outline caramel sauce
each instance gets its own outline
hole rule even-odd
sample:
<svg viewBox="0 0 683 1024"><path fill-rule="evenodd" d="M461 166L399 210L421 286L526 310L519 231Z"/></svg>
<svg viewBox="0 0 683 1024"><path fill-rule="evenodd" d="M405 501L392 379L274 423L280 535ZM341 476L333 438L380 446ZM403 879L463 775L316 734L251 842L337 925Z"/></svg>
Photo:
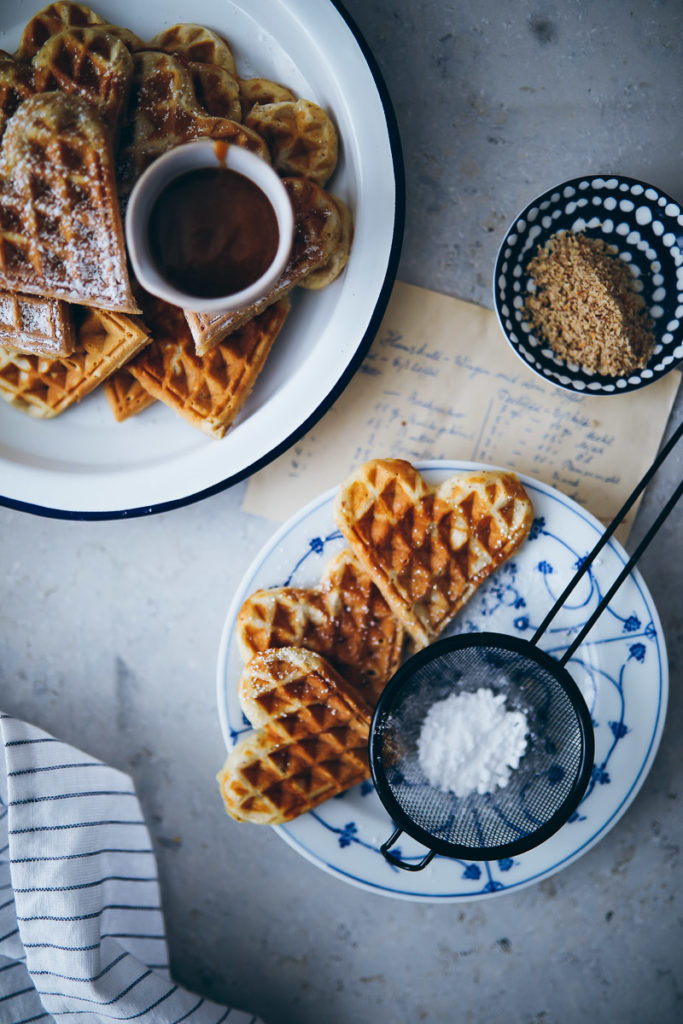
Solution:
<svg viewBox="0 0 683 1024"><path fill-rule="evenodd" d="M225 168L227 165L226 163L228 151L228 143L223 140L216 140L214 143L214 153L220 165Z"/></svg>
<svg viewBox="0 0 683 1024"><path fill-rule="evenodd" d="M191 171L177 177L162 190L151 211L149 226L149 242L152 256L160 272L170 284L189 295L205 298L227 296L245 288L261 277L273 261L278 247L279 237L276 215L269 200L260 188L242 174L220 166Z"/></svg>

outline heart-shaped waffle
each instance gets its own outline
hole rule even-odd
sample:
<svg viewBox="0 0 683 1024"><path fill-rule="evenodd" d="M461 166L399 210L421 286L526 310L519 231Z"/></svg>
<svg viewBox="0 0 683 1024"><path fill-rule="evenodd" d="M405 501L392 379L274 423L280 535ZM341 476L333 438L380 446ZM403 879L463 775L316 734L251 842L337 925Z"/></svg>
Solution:
<svg viewBox="0 0 683 1024"><path fill-rule="evenodd" d="M318 105L305 99L254 106L245 118L245 124L259 134L268 143L274 166L281 175L300 176L311 180L322 187L326 184L337 166L338 152L338 139L336 129L327 113Z"/></svg>
<svg viewBox="0 0 683 1024"><path fill-rule="evenodd" d="M432 641L493 571L516 551L528 534L533 518L533 505L515 473L500 471L459 472L436 488L430 486L407 460L377 460L366 462L341 486L335 504L335 522L418 648Z"/></svg>
<svg viewBox="0 0 683 1024"><path fill-rule="evenodd" d="M50 37L71 27L83 27L103 24L104 20L87 6L67 0L57 0L38 11L25 26L17 55L22 60L31 60Z"/></svg>
<svg viewBox="0 0 683 1024"><path fill-rule="evenodd" d="M203 137L207 137L242 146L257 154L270 163L270 155L266 144L257 133L237 122L226 118L211 116L199 105L189 69L179 57L160 51L142 51L133 55L134 69L130 101L122 135L118 165L120 191L125 197L130 191L135 181L152 161L175 146Z"/></svg>
<svg viewBox="0 0 683 1024"><path fill-rule="evenodd" d="M51 91L25 99L10 120L0 145L0 289L24 292L119 312L138 312L129 281L122 226L116 192L111 142L106 129L98 114L79 97Z"/></svg>
<svg viewBox="0 0 683 1024"><path fill-rule="evenodd" d="M185 61L216 65L223 68L233 75L237 73L233 54L226 40L205 26L192 23L179 23L165 30L153 37L150 45L168 53L180 55Z"/></svg>
<svg viewBox="0 0 683 1024"><path fill-rule="evenodd" d="M119 39L101 27L70 28L51 37L33 58L35 88L37 92L59 91L79 95L96 109L114 137L117 131L121 114L127 101L133 74L133 60L127 46Z"/></svg>
<svg viewBox="0 0 683 1024"><path fill-rule="evenodd" d="M273 825L288 821L369 777L368 744L371 710L358 695L322 657L300 648L290 647L258 653L246 666L239 682L240 705L256 731L238 740L217 777L227 813L239 821Z"/></svg>
<svg viewBox="0 0 683 1024"><path fill-rule="evenodd" d="M222 437L241 409L249 395L289 312L290 305L286 297L273 305L202 357L196 355L193 341L181 309L145 294L142 298L144 316L155 340L127 369L148 393L159 399L194 426L217 440Z"/></svg>
<svg viewBox="0 0 683 1024"><path fill-rule="evenodd" d="M345 549L329 563L319 584L309 588L284 587L258 590L245 601L237 616L236 635L245 663L258 652L281 647L302 647L321 655L361 693L368 704L374 706L385 684L399 667L403 645L403 629L369 575L360 565L349 549Z"/></svg>

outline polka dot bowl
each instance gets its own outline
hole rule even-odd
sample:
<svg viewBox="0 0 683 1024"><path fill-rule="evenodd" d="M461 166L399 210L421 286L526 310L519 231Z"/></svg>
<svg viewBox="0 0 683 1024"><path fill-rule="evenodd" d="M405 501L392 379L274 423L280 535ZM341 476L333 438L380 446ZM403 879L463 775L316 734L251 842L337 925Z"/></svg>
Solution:
<svg viewBox="0 0 683 1024"><path fill-rule="evenodd" d="M669 373L683 357L683 212L681 205L654 186L616 175L595 175L568 180L534 199L512 223L500 247L494 273L494 304L502 329L514 351L532 370L559 387L588 394L611 395L629 392L647 385ZM633 272L637 290L641 293L654 324L655 344L647 366L625 377L611 377L587 372L555 355L548 345L536 337L524 317L523 304L533 284L525 268L536 253L553 235L566 230L581 232L614 246Z"/></svg>

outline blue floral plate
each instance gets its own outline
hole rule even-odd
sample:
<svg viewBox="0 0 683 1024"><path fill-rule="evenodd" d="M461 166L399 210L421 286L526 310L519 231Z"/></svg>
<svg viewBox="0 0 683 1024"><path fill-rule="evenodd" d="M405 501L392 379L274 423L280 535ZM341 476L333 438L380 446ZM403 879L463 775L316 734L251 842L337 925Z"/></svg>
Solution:
<svg viewBox="0 0 683 1024"><path fill-rule="evenodd" d="M592 778L584 799L570 821L546 843L514 859L477 863L436 857L425 870L412 874L389 866L378 849L393 827L369 781L276 830L301 855L343 881L381 894L414 901L449 902L487 898L535 883L569 865L599 841L615 824L637 794L653 762L663 729L668 697L668 675L665 642L656 608L639 572L634 571L567 666L587 700L595 728L596 752ZM449 632L492 630L529 639L603 530L601 523L570 499L546 484L521 476L536 509L531 533L521 550L481 587L459 616ZM243 666L234 636L235 619L244 599L259 587L315 585L327 561L346 544L332 520L334 490L310 503L280 528L249 568L227 614L218 660L218 709L227 748L248 728L237 699L237 681ZM583 625L628 558L620 545L612 540L543 637L541 647L559 656ZM454 472L482 468L472 463L438 461L418 465L428 481L438 484ZM404 835L400 852L403 859L420 859L425 851Z"/></svg>

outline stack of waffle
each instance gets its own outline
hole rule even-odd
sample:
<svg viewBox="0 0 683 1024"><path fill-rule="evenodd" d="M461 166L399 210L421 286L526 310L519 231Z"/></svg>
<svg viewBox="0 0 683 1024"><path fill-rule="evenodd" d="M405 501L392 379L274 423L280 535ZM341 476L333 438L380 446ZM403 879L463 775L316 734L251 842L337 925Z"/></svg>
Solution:
<svg viewBox="0 0 683 1024"><path fill-rule="evenodd" d="M437 637L490 574L521 546L531 527L534 508L516 475L498 471L458 473L434 489L407 461L374 459L360 467L340 488L335 507L336 522L349 545L330 563L318 585L308 588L282 587L255 591L243 604L237 616L236 637L245 665L238 689L241 710L255 730L238 739L218 777L227 812L238 821L274 824L289 820L368 776L367 743L371 713L386 683L400 665L406 637L414 651Z"/></svg>
<svg viewBox="0 0 683 1024"><path fill-rule="evenodd" d="M226 809L235 820L270 825L286 822L366 778L369 774L367 749L371 711L362 699L322 657L296 646L267 651L254 657L244 669L239 686L240 699L256 729L240 739L232 749L218 778Z"/></svg>
<svg viewBox="0 0 683 1024"><path fill-rule="evenodd" d="M127 419L159 400L214 439L222 437L243 406L287 317L295 285L318 289L334 280L347 264L353 224L347 206L323 188L336 168L338 145L335 127L324 110L278 83L259 78L241 79L228 42L208 28L192 24L175 25L146 42L127 28L111 24L83 4L60 0L39 11L27 24L15 55L0 52L0 395L17 408L37 418L53 418L101 385L117 422ZM146 294L130 274L123 237L122 209L138 177L154 159L173 146L204 136L245 146L276 167L285 180L295 212L295 241L287 267L271 292L251 308L211 317L180 310Z"/></svg>

